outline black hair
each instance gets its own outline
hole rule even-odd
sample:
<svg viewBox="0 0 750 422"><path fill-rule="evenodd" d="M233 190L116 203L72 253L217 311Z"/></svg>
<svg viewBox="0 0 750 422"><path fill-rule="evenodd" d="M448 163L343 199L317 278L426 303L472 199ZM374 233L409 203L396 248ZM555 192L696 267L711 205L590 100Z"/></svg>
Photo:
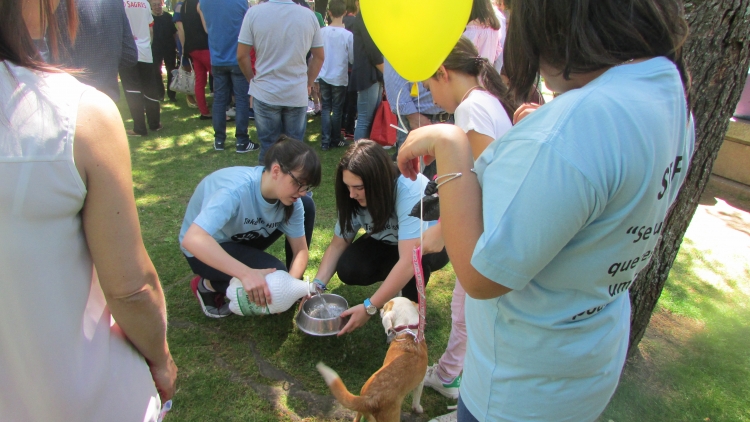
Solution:
<svg viewBox="0 0 750 422"><path fill-rule="evenodd" d="M495 30L500 30L500 22L495 12L495 10L490 0L473 0L469 21L478 20L481 25L485 27L490 27Z"/></svg>
<svg viewBox="0 0 750 422"><path fill-rule="evenodd" d="M311 147L303 142L281 135L279 139L269 148L264 157L264 171L270 171L274 163L279 164L285 172L297 171L299 174L298 179L305 185L316 187L320 185L321 179L321 165L319 157ZM285 206L285 221L287 223L292 214L294 209L293 205Z"/></svg>
<svg viewBox="0 0 750 422"><path fill-rule="evenodd" d="M540 58L556 69L562 69L563 78L569 79L571 73L587 73L618 65L633 59L661 56L665 56L675 64L681 76L687 103L690 109L690 78L682 53L682 47L689 32L681 2L674 0L511 0L507 35L504 53L504 65L507 69L512 94L517 98L523 98L530 90L539 70Z"/></svg>
<svg viewBox="0 0 750 422"><path fill-rule="evenodd" d="M343 171L347 170L361 178L364 186L367 205L367 209L373 220L373 232L377 233L384 229L395 208L396 198L396 179L400 176L397 168L386 151L378 144L369 140L362 140L350 146L338 164L335 179L335 193L339 224L342 232L349 232L353 231L352 221L358 211L362 209L358 202L350 197L349 190L343 180Z"/></svg>
<svg viewBox="0 0 750 422"><path fill-rule="evenodd" d="M347 13L351 13L353 14L358 12L358 8L356 2L356 0L345 0L346 7L346 11Z"/></svg>
<svg viewBox="0 0 750 422"><path fill-rule="evenodd" d="M486 58L480 57L477 49L474 45L468 38L461 36L459 40L442 64L448 70L456 71L477 77L484 88L499 100L511 121L513 120L513 115L519 104L510 96L508 88L503 81L493 64L489 62Z"/></svg>
<svg viewBox="0 0 750 422"><path fill-rule="evenodd" d="M346 12L346 5L344 0L331 0L328 5L328 9L332 17L338 18L343 16Z"/></svg>

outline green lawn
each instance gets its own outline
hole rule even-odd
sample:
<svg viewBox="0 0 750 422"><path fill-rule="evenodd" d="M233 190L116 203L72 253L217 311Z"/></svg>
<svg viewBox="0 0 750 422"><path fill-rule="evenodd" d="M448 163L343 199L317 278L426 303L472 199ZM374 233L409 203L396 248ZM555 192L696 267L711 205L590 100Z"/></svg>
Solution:
<svg viewBox="0 0 750 422"><path fill-rule="evenodd" d="M298 421L349 420L352 415L338 407L313 365L321 359L338 372L351 391L357 392L367 378L381 366L386 350L385 335L377 317L357 331L342 338L307 336L294 328L294 309L280 315L253 318L234 316L217 321L204 317L189 289L190 270L178 247L178 235L185 207L197 183L210 172L229 166L257 164L258 153L235 154L230 132L225 151L214 151L211 122L197 120L198 111L187 107L182 94L177 104L162 103L163 130L147 137L130 139L135 193L145 245L157 269L168 300L170 346L179 369L178 389L167 421ZM651 330L642 344L643 357L629 364L618 392L601 420L628 421L701 420L750 421L750 412L745 404L750 392L750 347L748 299L750 269L732 280L728 289L718 289L694 274L723 271L714 259L703 259L699 246L686 242L667 286L658 314L659 330ZM319 152L323 165L323 183L313 194L318 210L307 275L313 277L336 222L333 189L334 168L344 150L319 151L320 118L310 119L305 141ZM427 292L427 339L431 364L435 362L445 348L450 328L450 296L454 282L451 265L433 274ZM404 419L424 421L447 412L446 407L456 403L427 388L422 398L425 416L407 415ZM377 287L346 287L334 278L330 287L354 305L372 294ZM133 126L123 99L119 104L127 128ZM277 242L271 253L283 257L283 242ZM257 139L252 121L251 138Z"/></svg>

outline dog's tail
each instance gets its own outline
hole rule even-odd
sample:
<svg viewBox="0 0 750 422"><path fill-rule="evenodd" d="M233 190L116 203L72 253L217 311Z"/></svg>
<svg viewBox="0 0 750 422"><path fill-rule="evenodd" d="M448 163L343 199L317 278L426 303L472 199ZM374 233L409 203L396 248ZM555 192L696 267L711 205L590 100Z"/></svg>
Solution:
<svg viewBox="0 0 750 422"><path fill-rule="evenodd" d="M332 369L321 362L319 362L316 367L323 377L326 383L329 387L335 398L346 408L359 412L367 412L368 410L365 401L362 397L351 394L337 373Z"/></svg>

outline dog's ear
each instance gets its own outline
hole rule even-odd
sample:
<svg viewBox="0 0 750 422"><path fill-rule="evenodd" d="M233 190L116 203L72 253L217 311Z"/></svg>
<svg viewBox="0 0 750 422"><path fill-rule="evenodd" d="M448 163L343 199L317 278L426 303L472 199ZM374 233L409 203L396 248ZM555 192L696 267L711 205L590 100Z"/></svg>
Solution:
<svg viewBox="0 0 750 422"><path fill-rule="evenodd" d="M384 313L390 312L394 305L393 300L394 299L390 299L381 309L381 315Z"/></svg>
<svg viewBox="0 0 750 422"><path fill-rule="evenodd" d="M381 311L381 317L383 326L387 335L389 332L393 327L393 312L386 312L384 307Z"/></svg>

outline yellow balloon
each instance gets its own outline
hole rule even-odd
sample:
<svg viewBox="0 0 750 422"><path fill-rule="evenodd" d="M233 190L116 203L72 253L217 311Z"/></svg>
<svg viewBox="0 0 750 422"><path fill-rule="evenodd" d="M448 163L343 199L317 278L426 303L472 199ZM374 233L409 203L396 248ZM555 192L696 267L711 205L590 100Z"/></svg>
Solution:
<svg viewBox="0 0 750 422"><path fill-rule="evenodd" d="M472 6L472 0L360 0L360 6L366 27L373 40L388 61L401 76L411 82L423 81L431 77L443 62L462 34L468 21Z"/></svg>

